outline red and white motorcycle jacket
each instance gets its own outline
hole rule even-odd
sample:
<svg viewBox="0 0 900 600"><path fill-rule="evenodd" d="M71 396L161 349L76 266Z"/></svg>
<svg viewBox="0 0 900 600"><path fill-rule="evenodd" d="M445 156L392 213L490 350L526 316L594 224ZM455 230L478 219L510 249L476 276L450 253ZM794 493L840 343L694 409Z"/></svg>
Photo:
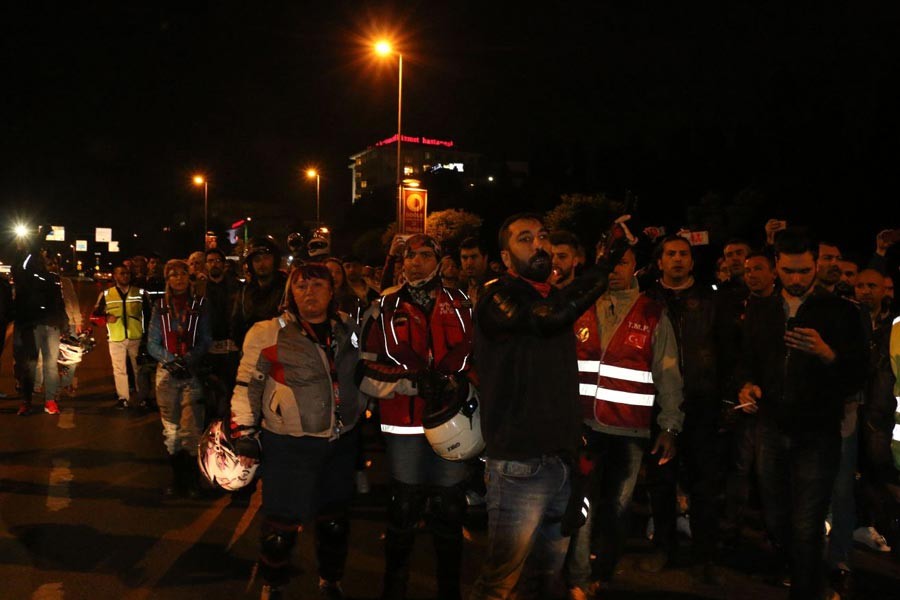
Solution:
<svg viewBox="0 0 900 600"><path fill-rule="evenodd" d="M437 288L434 305L429 315L414 301L406 285L394 290L389 290L369 310L364 318L363 343L357 375L362 393L380 399L381 430L386 433L406 435L424 434L422 419L426 401L417 394L416 377L429 367L443 374L464 373L470 370L473 333L472 308L468 296L458 289Z"/></svg>
<svg viewBox="0 0 900 600"><path fill-rule="evenodd" d="M585 312L575 323L576 344L579 372L579 386L583 417L588 421L595 421L602 425L619 429L646 430L650 428L656 390L654 384L652 364L654 356L652 338L663 311L662 305L640 294L610 339L604 352L602 348L596 306Z"/></svg>

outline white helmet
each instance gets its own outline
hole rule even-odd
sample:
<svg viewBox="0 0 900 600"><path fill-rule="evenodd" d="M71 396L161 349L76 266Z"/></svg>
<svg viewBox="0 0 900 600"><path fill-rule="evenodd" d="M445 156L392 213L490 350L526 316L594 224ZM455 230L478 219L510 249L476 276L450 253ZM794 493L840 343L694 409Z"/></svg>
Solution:
<svg viewBox="0 0 900 600"><path fill-rule="evenodd" d="M224 428L222 420L216 420L211 423L202 436L198 444L198 462L201 473L213 486L217 486L229 491L234 491L242 488L252 481L259 465L258 458L249 467L242 464Z"/></svg>
<svg viewBox="0 0 900 600"><path fill-rule="evenodd" d="M461 461L477 457L484 450L485 444L481 432L479 402L477 390L471 382L463 379L454 398L445 406L439 410L425 415L423 421L425 436L438 456L451 461Z"/></svg>
<svg viewBox="0 0 900 600"><path fill-rule="evenodd" d="M60 337L58 361L59 365L65 366L78 365L82 360L82 356L84 352L81 341L78 337L69 335Z"/></svg>

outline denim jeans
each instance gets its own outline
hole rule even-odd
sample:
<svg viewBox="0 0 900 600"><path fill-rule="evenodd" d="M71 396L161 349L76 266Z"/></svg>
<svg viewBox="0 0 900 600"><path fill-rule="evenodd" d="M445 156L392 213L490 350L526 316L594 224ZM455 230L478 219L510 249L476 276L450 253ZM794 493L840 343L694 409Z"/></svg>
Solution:
<svg viewBox="0 0 900 600"><path fill-rule="evenodd" d="M610 581L616 566L623 552L626 538L626 519L643 457L648 445L647 438L614 435L588 430L586 436L588 457L594 464L589 484L591 508L587 522L573 535L567 563L568 582L570 586L585 587L593 580ZM599 558L591 567L590 556L593 549Z"/></svg>
<svg viewBox="0 0 900 600"><path fill-rule="evenodd" d="M489 459L486 465L487 483L488 551L481 574L474 585L470 600L507 598L515 587L518 599L539 598L550 598L562 592L561 571L569 540L562 536L560 522L567 506L570 490L570 467L556 455L518 461Z"/></svg>
<svg viewBox="0 0 900 600"><path fill-rule="evenodd" d="M162 426L165 447L169 455L173 456L184 449L190 456L196 456L198 451L197 447L202 430L203 419L202 386L197 378L176 379L159 364L156 374L156 392Z"/></svg>
<svg viewBox="0 0 900 600"><path fill-rule="evenodd" d="M791 598L817 598L822 591L823 577L823 528L840 460L841 440L838 424L832 430L786 433L773 424L760 420L758 430L757 465L762 500L767 529L779 546L788 552L791 566Z"/></svg>
<svg viewBox="0 0 900 600"><path fill-rule="evenodd" d="M735 540L739 537L743 521L743 516L749 502L751 483L754 476L754 466L757 443L757 419L755 415L743 414L738 417L736 425L732 434L731 461L726 473L726 488L724 518L722 530L725 537Z"/></svg>
<svg viewBox="0 0 900 600"><path fill-rule="evenodd" d="M448 487L460 484L467 476L467 467L465 462L456 462L443 459L435 453L424 435L409 435L385 434L386 452L392 479L408 485L430 485L442 487Z"/></svg>
<svg viewBox="0 0 900 600"><path fill-rule="evenodd" d="M832 495L831 504L832 527L827 551L826 562L830 567L835 568L841 563L849 563L849 553L853 544L852 535L856 525L857 517L855 497L856 491L856 475L858 451L858 430L855 426L849 436L841 438L841 457Z"/></svg>

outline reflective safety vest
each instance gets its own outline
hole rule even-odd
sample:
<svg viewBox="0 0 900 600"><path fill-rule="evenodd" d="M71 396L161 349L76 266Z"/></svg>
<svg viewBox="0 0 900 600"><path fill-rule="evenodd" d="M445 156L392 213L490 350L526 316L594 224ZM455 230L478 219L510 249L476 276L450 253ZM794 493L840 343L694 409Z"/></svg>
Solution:
<svg viewBox="0 0 900 600"><path fill-rule="evenodd" d="M158 313L161 321L163 337L167 351L177 356L183 356L192 350L196 342L197 330L204 298L191 298L190 306L181 319L175 318L173 324L173 314L166 304L164 298L158 301Z"/></svg>
<svg viewBox="0 0 900 600"><path fill-rule="evenodd" d="M443 374L462 372L470 368L473 336L472 307L467 295L458 289L441 288L438 293L430 315L426 314L421 307L410 301L402 289L382 297L372 315L364 336L364 351L360 355L367 363L366 376L370 381L407 376L406 371L415 373L430 367ZM395 393L390 397L383 397L380 403L381 430L386 433L405 435L425 434L421 424L426 402L420 397Z"/></svg>
<svg viewBox="0 0 900 600"><path fill-rule="evenodd" d="M106 323L110 342L120 342L126 340L141 340L145 330L143 307L144 290L133 286L129 287L123 300L119 290L115 285L103 291L106 313L116 317L116 323Z"/></svg>
<svg viewBox="0 0 900 600"><path fill-rule="evenodd" d="M661 304L641 294L611 338L605 351L602 350L595 307L585 312L575 323L576 346L579 374L579 389L583 417L611 427L634 429L650 429L655 393L652 371L653 354L652 337L664 309Z"/></svg>

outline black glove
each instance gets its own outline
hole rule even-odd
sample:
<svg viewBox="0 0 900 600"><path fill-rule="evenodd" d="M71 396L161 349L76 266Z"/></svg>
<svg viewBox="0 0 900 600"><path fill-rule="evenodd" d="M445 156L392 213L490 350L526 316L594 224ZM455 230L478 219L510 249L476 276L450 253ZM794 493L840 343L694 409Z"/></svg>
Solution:
<svg viewBox="0 0 900 600"><path fill-rule="evenodd" d="M256 460L259 460L261 455L261 446L255 434L251 434L249 435L244 435L233 440L232 444L235 450L238 455Z"/></svg>
<svg viewBox="0 0 900 600"><path fill-rule="evenodd" d="M598 254L596 261L596 266L608 273L612 271L621 260L627 250L632 248L625 237L611 239L609 243L605 246L600 254Z"/></svg>
<svg viewBox="0 0 900 600"><path fill-rule="evenodd" d="M416 376L417 395L427 401L425 402L439 401L443 393L449 382L449 378L433 369L425 369Z"/></svg>
<svg viewBox="0 0 900 600"><path fill-rule="evenodd" d="M188 367L186 361L181 357L179 357L174 360L163 365L163 367L174 379L189 379L192 375Z"/></svg>

